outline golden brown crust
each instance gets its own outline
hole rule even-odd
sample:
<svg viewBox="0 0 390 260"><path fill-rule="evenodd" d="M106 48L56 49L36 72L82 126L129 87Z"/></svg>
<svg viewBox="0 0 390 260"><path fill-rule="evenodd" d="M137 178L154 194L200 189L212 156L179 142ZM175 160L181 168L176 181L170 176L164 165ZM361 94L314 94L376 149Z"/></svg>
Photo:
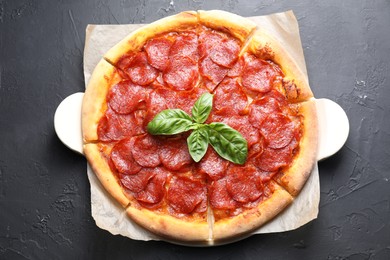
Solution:
<svg viewBox="0 0 390 260"><path fill-rule="evenodd" d="M121 79L116 71L116 68L114 67L106 61L102 59L95 68L93 73L88 83L83 100L82 109L82 127L83 139L84 143L92 142L98 140L97 128L100 118L103 116L107 106L106 101L106 96L108 91L112 84L115 84L121 80Z"/></svg>
<svg viewBox="0 0 390 260"><path fill-rule="evenodd" d="M276 63L280 66L285 76L284 79L287 89L285 90L290 102L300 102L308 100L314 96L310 88L307 77L303 71L301 71L295 62L278 41L277 41L265 31L261 29L257 29L250 41L247 51L256 55L256 56L266 60L271 60ZM298 92L297 94L295 88Z"/></svg>
<svg viewBox="0 0 390 260"><path fill-rule="evenodd" d="M207 11L199 10L198 12L199 18L199 22L207 27L217 30L229 33L238 39L243 43L247 39L256 27L255 23L245 18L232 13L227 12L219 10L213 10Z"/></svg>
<svg viewBox="0 0 390 260"><path fill-rule="evenodd" d="M181 31L190 28L195 28L198 24L197 13L193 11L187 11L171 16L167 17L146 25L131 33L125 38L108 51L103 57L112 64L117 64L118 60L125 54L134 51L140 51L147 41L152 38L167 32Z"/></svg>
<svg viewBox="0 0 390 260"><path fill-rule="evenodd" d="M249 209L238 215L230 218L220 220L215 222L213 226L213 239L218 242L218 240L230 239L234 239L234 237L243 235L261 226L267 222L272 219L281 212L293 201L293 197L286 191L277 184L271 180L270 184L270 188L275 190L274 191L271 196L260 203L255 208Z"/></svg>
<svg viewBox="0 0 390 260"><path fill-rule="evenodd" d="M278 178L278 183L285 188L288 192L294 196L297 196L303 187L309 177L317 159L318 130L317 114L314 99L299 104L299 112L303 117L302 136L300 140L300 144L299 152L291 167Z"/></svg>
<svg viewBox="0 0 390 260"><path fill-rule="evenodd" d="M109 194L124 207L128 207L126 206L129 205L130 201L125 195L119 181L115 175L111 170L103 153L102 153L102 149L108 149L108 146L103 147L99 144L94 144L84 144L84 153L93 171L98 178L100 182ZM109 155L109 151L105 151L104 153Z"/></svg>
<svg viewBox="0 0 390 260"><path fill-rule="evenodd" d="M172 216L163 214L145 209L134 207L130 205L127 209L127 213L136 223L157 234L166 237L170 239L181 241L192 241L205 242L209 241L209 225L207 221L199 219L199 220L182 219L176 218Z"/></svg>

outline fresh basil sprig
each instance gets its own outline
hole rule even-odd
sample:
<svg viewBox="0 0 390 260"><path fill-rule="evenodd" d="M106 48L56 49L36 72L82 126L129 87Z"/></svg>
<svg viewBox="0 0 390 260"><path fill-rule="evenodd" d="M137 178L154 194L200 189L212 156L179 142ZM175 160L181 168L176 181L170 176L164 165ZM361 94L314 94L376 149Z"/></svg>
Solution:
<svg viewBox="0 0 390 260"><path fill-rule="evenodd" d="M182 110L178 109L170 109L164 110L155 116L151 122L147 125L148 132L153 135L172 135L192 130L192 132L187 139L188 148L191 156L195 162L199 162L204 157L209 143L221 157L232 162L239 164L244 164L246 160L248 151L247 146L247 142L240 133L224 123L216 122L208 124L204 124L208 117L212 109L212 103L213 95L209 93L204 93L196 102L192 109L192 117Z"/></svg>

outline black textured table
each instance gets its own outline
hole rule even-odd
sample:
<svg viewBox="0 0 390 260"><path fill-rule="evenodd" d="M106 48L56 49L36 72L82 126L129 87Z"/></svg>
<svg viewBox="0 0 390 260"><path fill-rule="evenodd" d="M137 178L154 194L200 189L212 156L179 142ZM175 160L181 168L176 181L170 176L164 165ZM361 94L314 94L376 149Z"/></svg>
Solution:
<svg viewBox="0 0 390 260"><path fill-rule="evenodd" d="M241 0L221 1L192 0L188 1L110 1L0 0L0 242L0 259L261 259L390 259L390 108L390 4L389 0L367 1L286 1L282 2ZM163 242L143 242L112 235L96 226L91 216L90 194L85 159L65 147L55 135L53 123L54 112L61 101L72 93L84 91L82 60L86 24L110 24L147 23L187 9L222 9L244 16L264 15L292 9L298 19L311 87L316 97L333 99L344 108L350 120L350 134L346 144L335 156L319 163L321 190L320 212L318 218L297 230L284 233L257 235L236 243L212 248L198 248L184 247Z"/></svg>

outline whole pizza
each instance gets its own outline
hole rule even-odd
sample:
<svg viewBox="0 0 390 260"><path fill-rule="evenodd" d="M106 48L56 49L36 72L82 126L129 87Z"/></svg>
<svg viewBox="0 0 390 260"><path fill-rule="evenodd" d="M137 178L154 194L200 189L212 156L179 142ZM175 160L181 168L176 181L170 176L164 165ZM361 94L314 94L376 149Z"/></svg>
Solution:
<svg viewBox="0 0 390 260"><path fill-rule="evenodd" d="M188 11L156 21L133 32L106 53L95 69L87 88L82 105L82 126L85 154L94 172L108 193L122 206L132 220L147 230L172 240L187 242L195 241L209 243L224 241L243 236L258 228L282 212L297 196L308 178L316 162L317 142L317 120L313 96L305 76L278 42L248 19L230 13L215 11Z"/></svg>

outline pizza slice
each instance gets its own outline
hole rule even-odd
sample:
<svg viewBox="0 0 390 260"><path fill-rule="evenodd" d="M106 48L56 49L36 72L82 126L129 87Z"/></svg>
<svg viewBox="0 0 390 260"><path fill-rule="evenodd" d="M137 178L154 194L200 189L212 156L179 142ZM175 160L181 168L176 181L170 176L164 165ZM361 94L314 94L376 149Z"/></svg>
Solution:
<svg viewBox="0 0 390 260"><path fill-rule="evenodd" d="M299 143L293 151L294 157L290 165L286 166L282 166L280 171L273 178L290 193L294 196L298 196L304 185L309 177L314 166L317 160L318 130L316 109L314 100L307 101L295 104L294 108L299 116L300 120L299 137L300 135Z"/></svg>
<svg viewBox="0 0 390 260"><path fill-rule="evenodd" d="M160 164L160 160L166 158L156 149L137 149L138 145L147 146L152 139L145 135L141 135L123 139L119 142L106 144L98 143L89 143L84 146L84 151L87 158L91 163L92 168L102 185L115 200L120 203L131 219L143 227L170 240L208 242L210 237L210 232L208 220L207 199L207 190L203 180L192 173L191 168L187 167L185 160L179 158L173 163L169 161L170 168L174 167L179 170L173 171ZM168 148L163 151L172 153ZM182 154L189 153L183 149ZM173 157L179 157L176 152Z"/></svg>
<svg viewBox="0 0 390 260"><path fill-rule="evenodd" d="M284 141L278 145L268 145L256 164L260 165L272 161L269 166L259 166L265 170L278 172L274 178L281 185L293 196L297 196L308 178L316 161L318 133L316 111L313 94L309 86L307 78L296 63L278 42L264 30L258 29L251 39L246 51L244 72L241 79L242 84L250 96L261 96L263 91L267 91L267 97L272 97L271 93L281 93L280 97L274 97L279 106L268 105L264 98L252 103L250 114L251 121L256 121L259 128L265 139L278 139ZM278 114L283 116L268 117L268 121L262 121L264 112ZM293 155L293 161L286 160L288 155ZM270 125L279 123L281 127L270 127ZM262 64L255 61L262 60ZM267 77L268 81L264 82Z"/></svg>

